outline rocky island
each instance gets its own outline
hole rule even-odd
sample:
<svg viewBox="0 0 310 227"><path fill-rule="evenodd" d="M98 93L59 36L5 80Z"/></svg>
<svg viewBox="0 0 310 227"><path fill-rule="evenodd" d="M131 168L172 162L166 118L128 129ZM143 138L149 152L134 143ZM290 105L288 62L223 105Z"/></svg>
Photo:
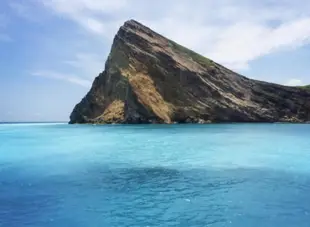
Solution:
<svg viewBox="0 0 310 227"><path fill-rule="evenodd" d="M310 121L310 90L299 87L289 87L250 79L234 72L209 59L202 56L166 38L134 20L129 20L121 27L115 36L111 50L105 65L105 70L96 77L89 92L75 107L70 117L70 123L94 123L98 124L121 123L194 123L229 122L294 122L301 123Z"/></svg>

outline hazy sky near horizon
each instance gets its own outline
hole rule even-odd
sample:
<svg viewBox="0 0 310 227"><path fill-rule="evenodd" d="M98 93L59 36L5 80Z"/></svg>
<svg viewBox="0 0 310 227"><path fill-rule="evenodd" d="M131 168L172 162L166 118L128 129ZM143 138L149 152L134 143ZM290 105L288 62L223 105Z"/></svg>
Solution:
<svg viewBox="0 0 310 227"><path fill-rule="evenodd" d="M288 85L297 85L310 84L310 1L298 0L264 0L260 1L246 0L160 0L154 1L132 0L0 0L0 121L67 121L74 106L88 91L94 78L102 71L115 34L120 26L128 19L135 19L162 34L248 77Z"/></svg>

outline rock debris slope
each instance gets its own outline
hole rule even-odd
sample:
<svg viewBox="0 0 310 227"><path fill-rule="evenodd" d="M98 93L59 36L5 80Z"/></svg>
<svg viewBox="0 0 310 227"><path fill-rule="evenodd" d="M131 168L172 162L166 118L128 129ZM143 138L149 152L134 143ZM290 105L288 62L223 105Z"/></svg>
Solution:
<svg viewBox="0 0 310 227"><path fill-rule="evenodd" d="M147 27L131 19L123 25L115 36L111 50L105 65L105 70L96 77L89 92L74 109L70 117L70 123L198 123L221 122L306 122L310 121L310 91L301 88L289 87L249 79L234 72L158 34Z"/></svg>

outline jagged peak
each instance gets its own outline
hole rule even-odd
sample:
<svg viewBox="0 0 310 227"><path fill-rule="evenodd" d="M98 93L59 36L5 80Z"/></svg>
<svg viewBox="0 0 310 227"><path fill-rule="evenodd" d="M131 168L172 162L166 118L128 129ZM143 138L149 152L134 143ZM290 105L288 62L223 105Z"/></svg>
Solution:
<svg viewBox="0 0 310 227"><path fill-rule="evenodd" d="M127 30L129 29L135 31L142 31L155 32L153 31L149 28L141 23L135 20L132 19L130 20L125 21L122 27L120 28L123 29Z"/></svg>
<svg viewBox="0 0 310 227"><path fill-rule="evenodd" d="M124 30L126 34L126 32L130 32L136 35L140 36L144 34L150 37L162 38L166 39L168 38L164 37L150 28L139 22L133 19L130 20L127 20L120 28L118 34L119 35L121 36L124 35Z"/></svg>
<svg viewBox="0 0 310 227"><path fill-rule="evenodd" d="M126 21L125 21L124 25L125 27L128 26L132 26L147 27L145 26L141 23L133 19L131 19Z"/></svg>

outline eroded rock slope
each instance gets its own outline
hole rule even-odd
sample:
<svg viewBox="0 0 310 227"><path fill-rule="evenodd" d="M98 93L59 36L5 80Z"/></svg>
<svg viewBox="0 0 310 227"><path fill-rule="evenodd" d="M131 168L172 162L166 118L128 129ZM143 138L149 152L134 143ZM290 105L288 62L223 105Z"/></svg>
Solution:
<svg viewBox="0 0 310 227"><path fill-rule="evenodd" d="M249 79L234 72L158 34L147 27L133 20L126 22L119 30L114 39L111 51L105 65L105 69L94 81L92 87L88 93L74 109L70 117L70 123L182 123L191 122L196 123L219 122L306 122L310 121L310 91L300 88L288 87Z"/></svg>

